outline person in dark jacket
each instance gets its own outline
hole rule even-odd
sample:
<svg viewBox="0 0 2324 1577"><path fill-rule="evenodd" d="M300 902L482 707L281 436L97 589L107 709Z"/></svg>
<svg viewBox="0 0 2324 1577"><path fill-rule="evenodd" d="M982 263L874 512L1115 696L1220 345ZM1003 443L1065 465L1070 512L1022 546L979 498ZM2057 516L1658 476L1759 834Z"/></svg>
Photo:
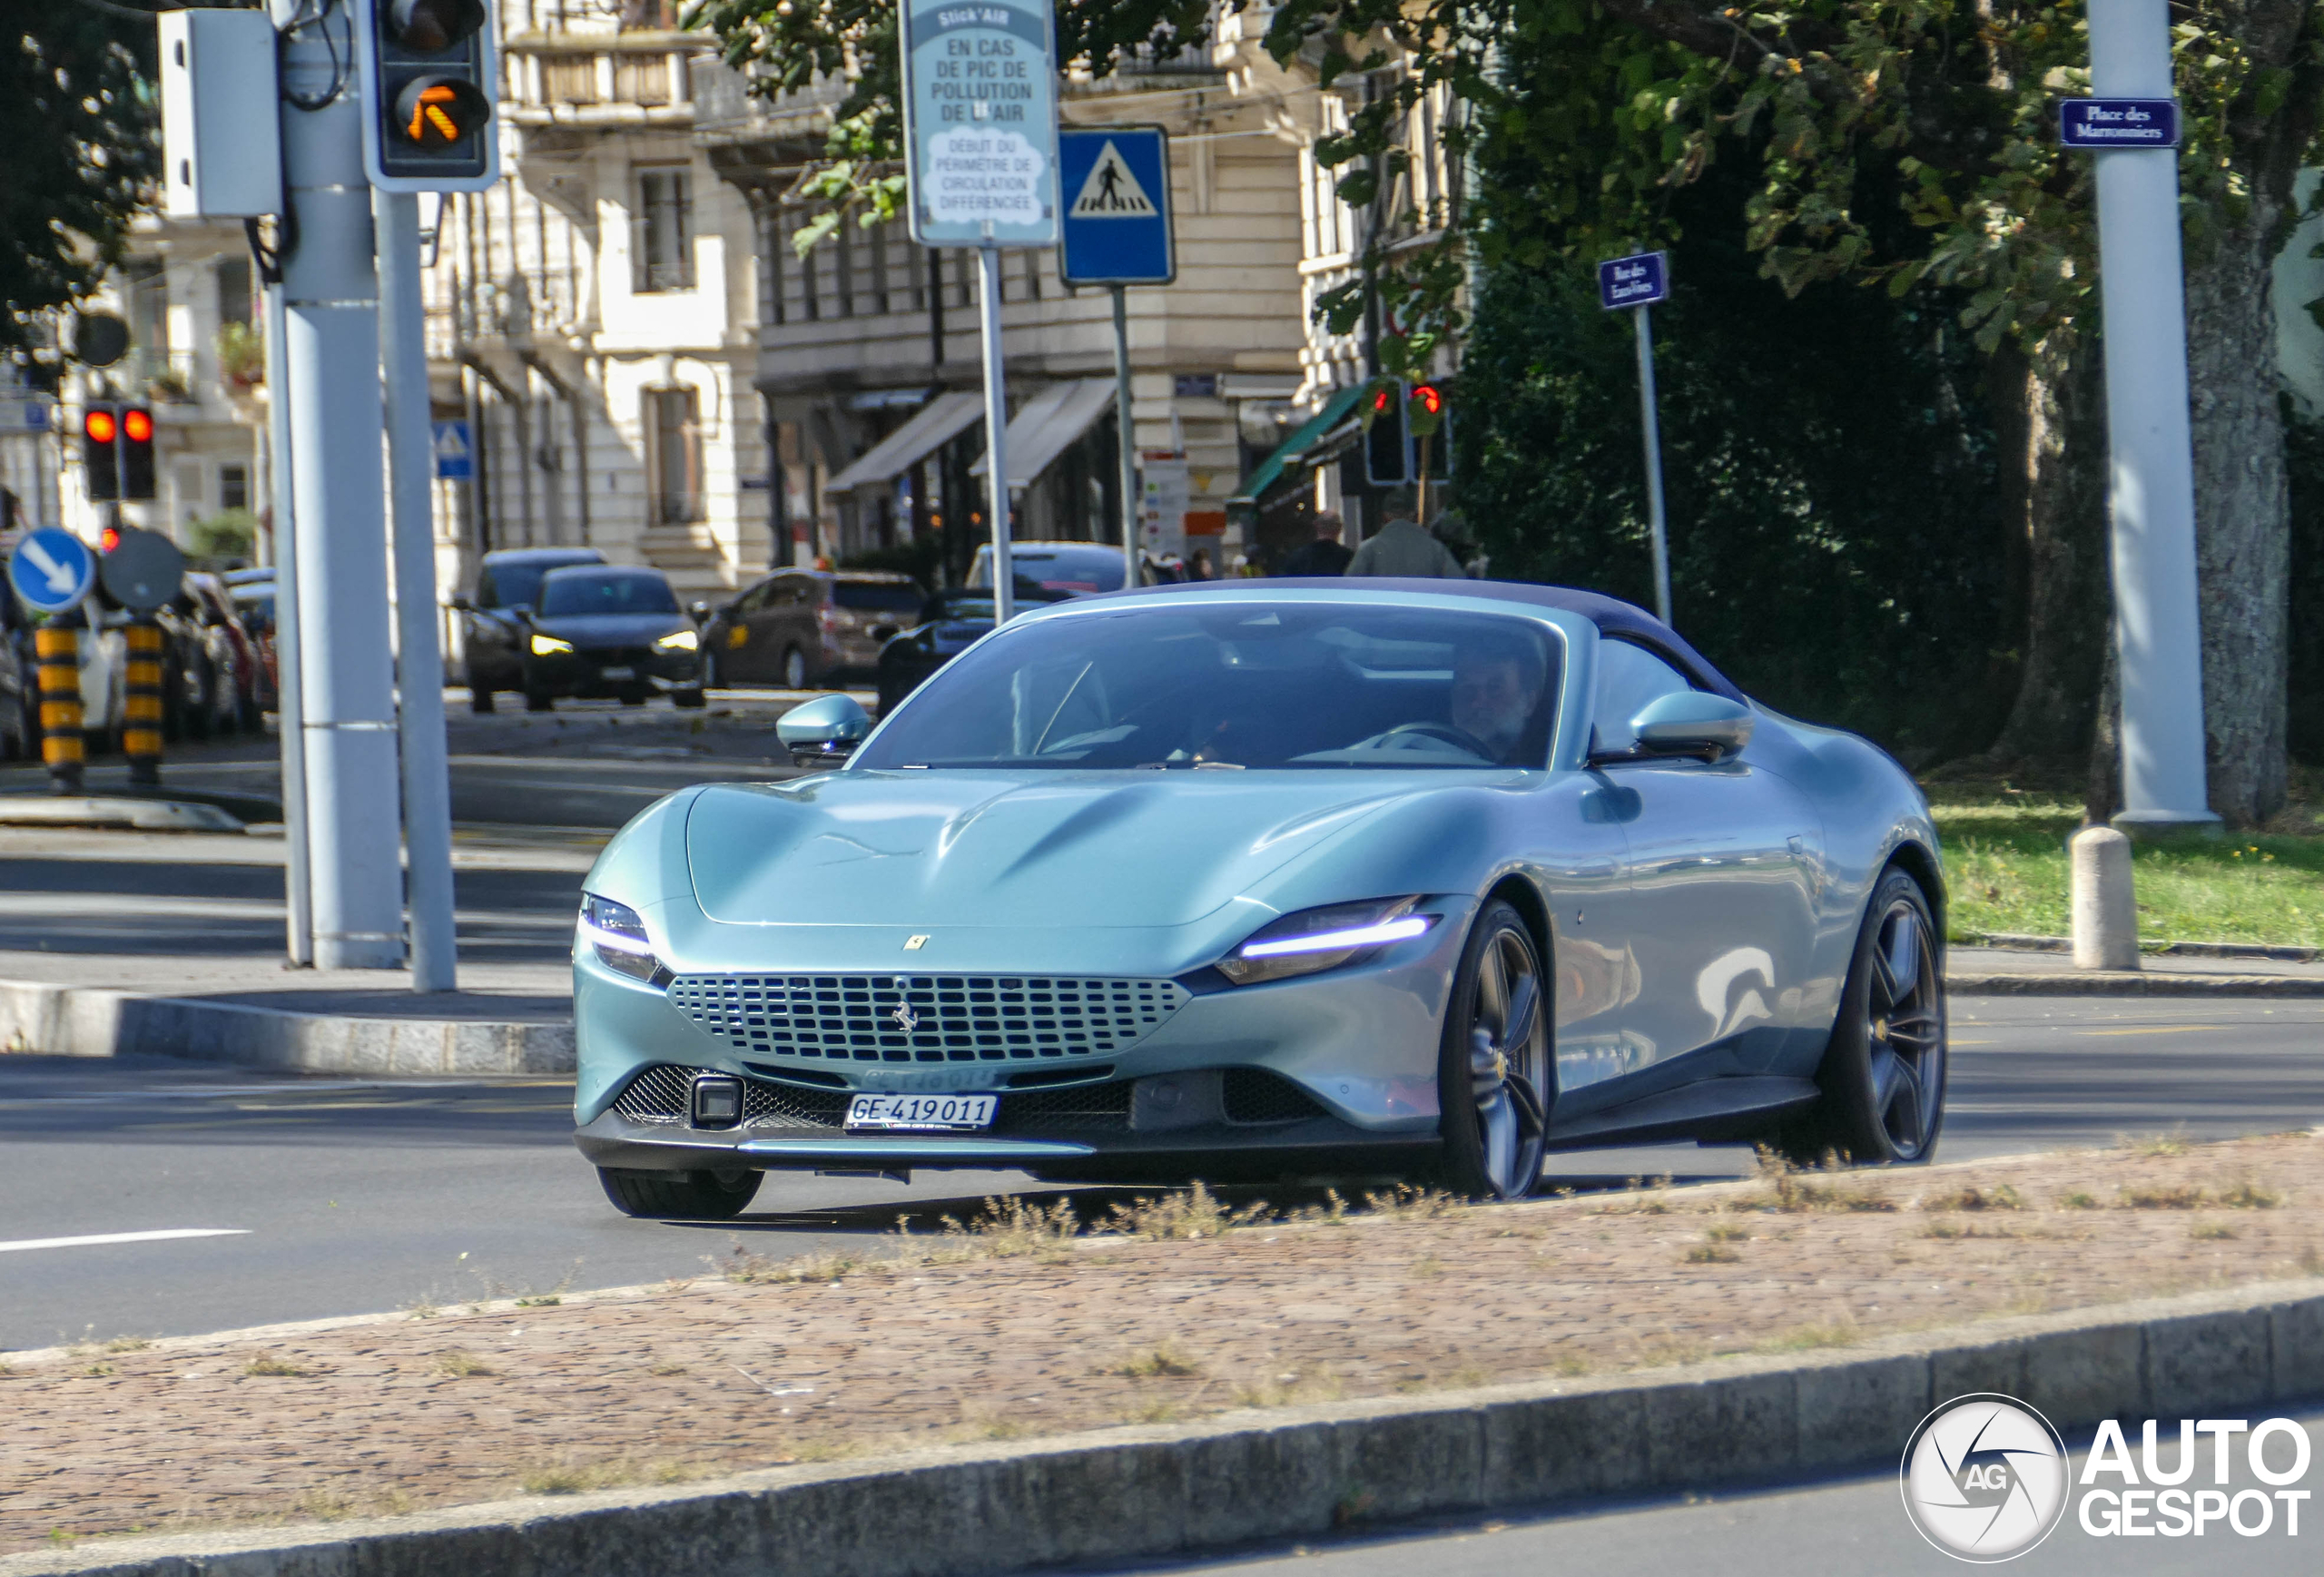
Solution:
<svg viewBox="0 0 2324 1577"><path fill-rule="evenodd" d="M1334 577L1344 575L1354 553L1343 544L1344 521L1336 511L1318 511L1314 519L1315 537L1287 556L1275 573L1284 577Z"/></svg>

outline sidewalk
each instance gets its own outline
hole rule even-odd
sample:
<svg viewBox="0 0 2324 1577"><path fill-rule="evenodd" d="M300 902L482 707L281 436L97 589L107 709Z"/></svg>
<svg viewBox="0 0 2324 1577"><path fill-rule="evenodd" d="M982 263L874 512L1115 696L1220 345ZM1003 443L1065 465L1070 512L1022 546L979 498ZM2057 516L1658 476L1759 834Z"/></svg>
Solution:
<svg viewBox="0 0 2324 1577"><path fill-rule="evenodd" d="M2265 958L2147 954L2136 971L2094 971L2076 969L2069 952L1954 945L1946 951L1947 988L1955 995L2095 995L2290 997L2324 996L2324 962Z"/></svg>

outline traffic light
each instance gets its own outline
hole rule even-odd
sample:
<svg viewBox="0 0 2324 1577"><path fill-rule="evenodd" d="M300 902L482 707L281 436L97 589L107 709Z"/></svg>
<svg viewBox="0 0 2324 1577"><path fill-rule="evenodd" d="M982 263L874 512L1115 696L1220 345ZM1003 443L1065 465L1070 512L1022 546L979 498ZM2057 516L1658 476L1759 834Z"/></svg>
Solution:
<svg viewBox="0 0 2324 1577"><path fill-rule="evenodd" d="M1412 386L1405 403L1408 428L1413 439L1416 471L1433 480L1450 476L1452 464L1452 417L1447 392L1440 384L1422 383Z"/></svg>
<svg viewBox="0 0 2324 1577"><path fill-rule="evenodd" d="M1413 480L1405 390L1402 380L1391 379L1377 382L1369 397L1365 418L1365 475L1367 482L1376 486L1402 486Z"/></svg>
<svg viewBox="0 0 2324 1577"><path fill-rule="evenodd" d="M117 408L108 404L93 404L84 409L82 425L84 491L92 500L111 501L121 498L118 453L120 423Z"/></svg>
<svg viewBox="0 0 2324 1577"><path fill-rule="evenodd" d="M109 554L114 551L119 546L123 537L123 530L119 525L109 523L101 527L99 546L101 554Z"/></svg>
<svg viewBox="0 0 2324 1577"><path fill-rule="evenodd" d="M156 496L153 443L154 423L149 409L137 406L126 406L120 409L118 449L120 498L128 501L153 500Z"/></svg>
<svg viewBox="0 0 2324 1577"><path fill-rule="evenodd" d="M375 187L398 192L485 190L497 179L493 92L495 84L492 17L487 0L355 0L365 101L366 172Z"/></svg>

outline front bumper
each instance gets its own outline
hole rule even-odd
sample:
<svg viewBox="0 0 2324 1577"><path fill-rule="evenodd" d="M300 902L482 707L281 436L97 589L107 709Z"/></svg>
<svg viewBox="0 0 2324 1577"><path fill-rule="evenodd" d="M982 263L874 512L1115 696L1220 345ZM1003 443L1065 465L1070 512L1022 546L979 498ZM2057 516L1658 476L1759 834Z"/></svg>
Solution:
<svg viewBox="0 0 2324 1577"><path fill-rule="evenodd" d="M702 681L699 652L667 651L653 647L582 648L580 651L525 657L523 685L524 689L558 696L608 697L642 687L662 691L696 687Z"/></svg>

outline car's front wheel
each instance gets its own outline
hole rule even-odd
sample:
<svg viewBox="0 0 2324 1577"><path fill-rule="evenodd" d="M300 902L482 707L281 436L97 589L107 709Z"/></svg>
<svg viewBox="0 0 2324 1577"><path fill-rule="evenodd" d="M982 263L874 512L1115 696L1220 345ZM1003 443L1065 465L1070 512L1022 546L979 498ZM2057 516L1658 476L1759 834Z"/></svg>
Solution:
<svg viewBox="0 0 2324 1577"><path fill-rule="evenodd" d="M1777 1134L1775 1147L1792 1161L1815 1166L1830 1158L1867 1164L1919 1162L1932 1155L1941 1128L1948 1064L1944 989L1932 912L1916 880L1894 867L1877 882L1859 935L1832 1036L1817 1075L1822 1098Z"/></svg>
<svg viewBox="0 0 2324 1577"><path fill-rule="evenodd" d="M694 686L674 689L669 693L675 706L681 709L701 709L705 705L705 685L698 685Z"/></svg>
<svg viewBox="0 0 2324 1577"><path fill-rule="evenodd" d="M1529 928L1513 906L1497 900L1486 904L1472 927L1449 1003L1440 1056L1441 1153L1438 1167L1443 1185L1462 1196L1503 1199L1522 1198L1538 1181L1544 1148L1550 1080L1549 1008L1539 950Z"/></svg>
<svg viewBox="0 0 2324 1577"><path fill-rule="evenodd" d="M763 1176L756 1170L664 1172L599 1168L598 1175L606 1198L625 1216L663 1219L720 1220L734 1217L753 1201Z"/></svg>
<svg viewBox="0 0 2324 1577"><path fill-rule="evenodd" d="M479 715L490 715L496 710L495 693L489 688L478 686L472 682L470 688L470 705L472 713Z"/></svg>
<svg viewBox="0 0 2324 1577"><path fill-rule="evenodd" d="M809 680L808 665L804 655L799 648L793 646L786 650L782 665L783 684L785 690L797 691L806 689Z"/></svg>

